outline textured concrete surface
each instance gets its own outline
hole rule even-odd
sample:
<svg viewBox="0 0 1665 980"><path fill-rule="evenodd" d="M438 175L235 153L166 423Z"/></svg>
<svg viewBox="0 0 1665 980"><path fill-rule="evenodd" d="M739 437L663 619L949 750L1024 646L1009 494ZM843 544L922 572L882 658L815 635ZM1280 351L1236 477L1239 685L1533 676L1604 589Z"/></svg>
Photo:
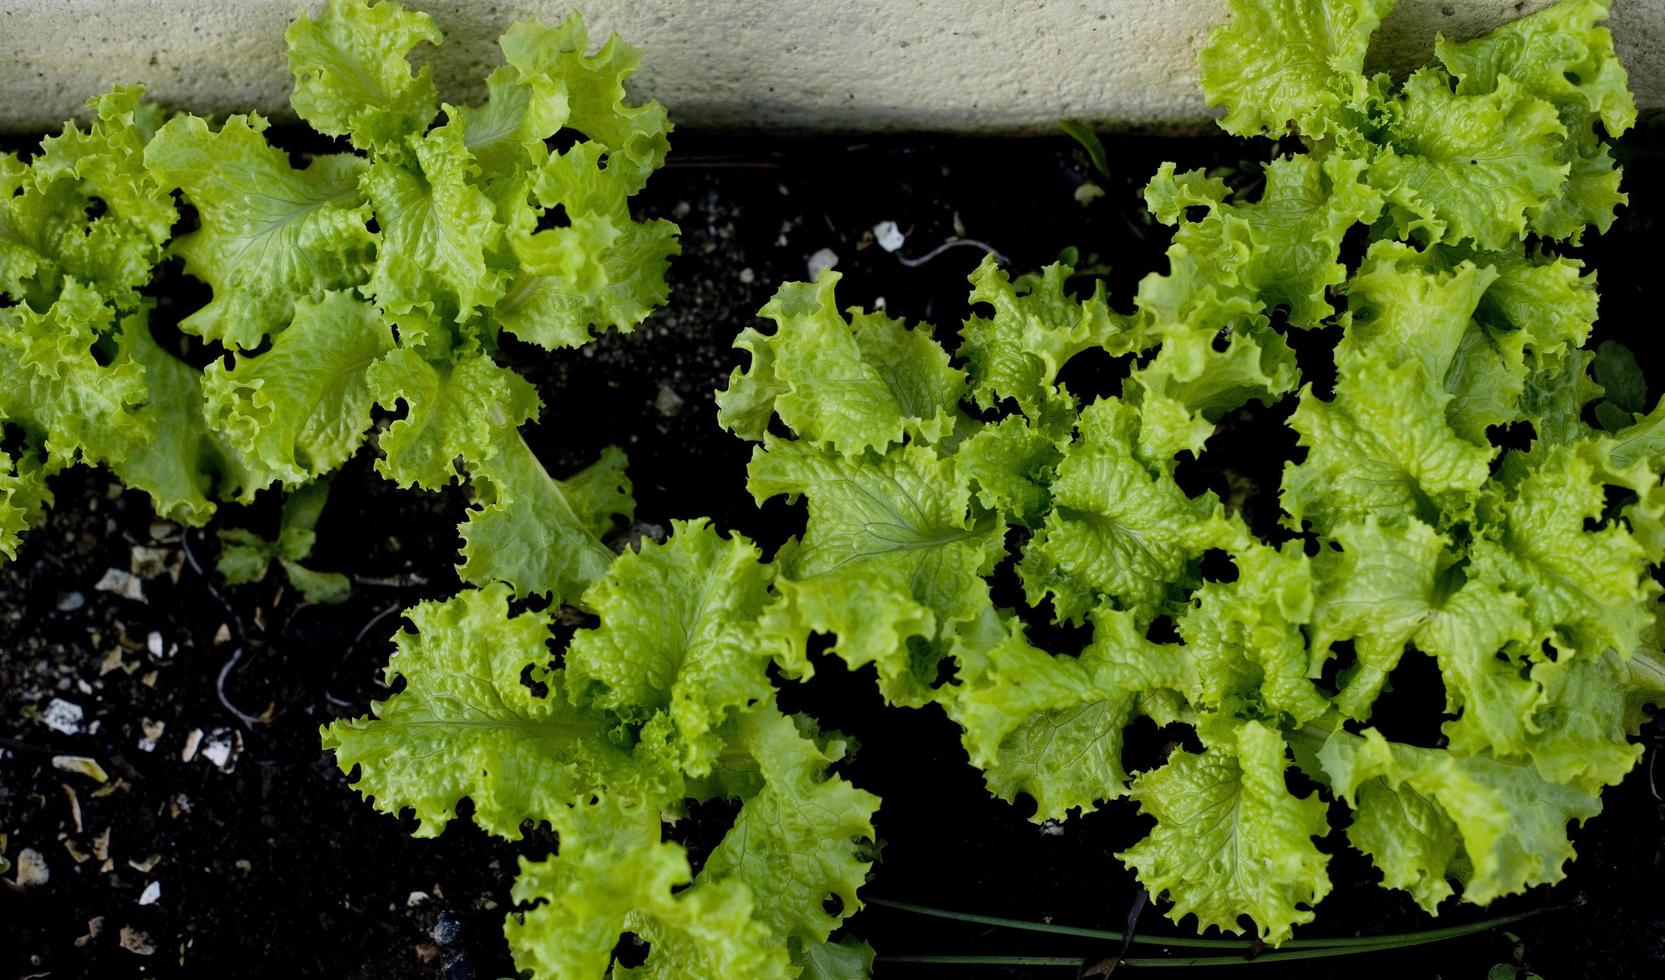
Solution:
<svg viewBox="0 0 1665 980"><path fill-rule="evenodd" d="M452 102L480 98L484 73L498 61L495 39L508 24L531 16L555 21L576 7L586 15L597 38L615 29L644 51L636 91L664 102L682 126L794 129L1050 130L1060 117L1080 118L1112 129L1183 130L1205 127L1209 116L1195 83L1195 53L1211 25L1224 17L1224 0L485 0L414 0L406 5L428 10L447 36L443 47L428 51L443 95ZM91 95L117 82L144 82L163 103L206 114L253 109L284 118L290 83L283 56L282 29L297 10L321 8L323 0L0 0L0 130L23 131L53 127ZM1546 5L1547 0L1403 0L1381 29L1378 68L1401 71L1429 59L1436 31L1463 38ZM1612 28L1643 109L1665 107L1665 0L1615 0Z"/></svg>

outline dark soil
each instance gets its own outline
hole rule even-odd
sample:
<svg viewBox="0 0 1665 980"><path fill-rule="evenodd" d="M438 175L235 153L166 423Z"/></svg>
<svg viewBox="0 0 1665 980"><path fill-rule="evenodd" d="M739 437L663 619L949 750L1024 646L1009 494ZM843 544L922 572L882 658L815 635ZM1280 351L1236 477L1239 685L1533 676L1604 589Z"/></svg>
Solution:
<svg viewBox="0 0 1665 980"><path fill-rule="evenodd" d="M373 474L367 449L336 478L313 566L352 575L353 599L338 607L304 605L278 572L261 584L226 589L212 573L216 536L156 523L145 497L120 491L104 473L77 470L57 480L57 507L0 575L0 854L31 848L46 856L51 881L24 892L0 885L0 973L7 977L490 978L513 974L500 929L517 855L548 853L549 838L497 842L460 820L436 840L410 838L411 823L373 813L319 748L317 727L387 694L379 679L400 608L455 591L454 554L465 495L401 492ZM781 503L757 510L743 490L748 446L716 429L712 394L739 360L729 343L782 280L805 278L807 256L824 247L838 253L844 304L875 305L952 330L965 314L965 278L983 251L957 245L916 266L906 265L955 235L986 242L1021 271L1051 261L1065 244L1107 263L1117 306L1159 261L1166 233L1145 221L1137 190L1160 160L1226 165L1261 147L1214 141L1111 143L1112 180L1095 177L1069 141L767 142L680 137L670 166L652 180L640 210L680 221L684 254L672 267L672 303L635 333L555 356L517 347L507 357L537 382L547 405L530 439L554 474L575 470L611 442L627 448L643 523L707 515L774 548L802 520ZM986 794L942 712L883 709L869 677L827 663L811 684L782 691L787 710L807 710L865 746L846 773L885 800L877 822L884 846L867 894L970 911L1118 930L1139 892L1113 856L1147 826L1125 802L1059 826L1039 826ZM1643 764L1605 799L1605 813L1575 834L1581 856L1565 882L1479 910L1450 905L1440 924L1544 907L1552 910L1516 927L1526 963L1550 979L1659 976L1665 969L1665 921L1658 898L1664 813L1651 781L1662 733L1652 725ZM1601 272L1605 336L1627 339L1660 378L1654 330L1661 158L1629 145L1632 209L1585 253ZM1017 953L1098 959L1116 951L1102 944L960 926L870 906L849 923L883 953ZM1258 976L1478 977L1515 956L1513 940L1497 932L1403 953L1257 970ZM1336 886L1307 935L1362 935L1430 927L1404 895L1375 887L1373 870L1330 837ZM881 977L1072 976L1073 970L882 966ZM54 697L84 709L83 732L66 735L40 720ZM96 588L110 568L142 575L142 602ZM53 766L55 755L89 756L110 773L107 785ZM908 237L895 255L874 244L870 228L894 220ZM221 516L230 525L273 521L271 503ZM1074 369L1078 391L1106 383L1105 365ZM1073 193L1089 177L1108 193L1085 207ZM695 819L689 832L696 850L721 823ZM1151 907L1140 928L1174 932ZM1262 448L1238 439L1237 463ZM204 750L231 743L221 766Z"/></svg>

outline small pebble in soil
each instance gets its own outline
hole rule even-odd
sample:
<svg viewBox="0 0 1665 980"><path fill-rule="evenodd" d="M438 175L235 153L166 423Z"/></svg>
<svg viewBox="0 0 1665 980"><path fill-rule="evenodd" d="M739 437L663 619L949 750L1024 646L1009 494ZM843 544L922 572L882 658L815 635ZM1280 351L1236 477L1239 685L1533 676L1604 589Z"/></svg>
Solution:
<svg viewBox="0 0 1665 980"><path fill-rule="evenodd" d="M49 728L62 734L72 735L81 732L84 712L80 705L57 698L53 698L41 714L41 721Z"/></svg>
<svg viewBox="0 0 1665 980"><path fill-rule="evenodd" d="M239 733L226 729L216 729L207 739L201 747L203 757L220 769L228 771L233 760L241 747L241 737Z"/></svg>
<svg viewBox="0 0 1665 980"><path fill-rule="evenodd" d="M141 579L129 572L114 568L108 568L96 585L95 589L114 593L130 600L142 603L146 601Z"/></svg>
<svg viewBox="0 0 1665 980"><path fill-rule="evenodd" d="M673 389L669 385L660 384L655 402L656 409L664 416L671 417L679 414L685 403L684 399Z"/></svg>
<svg viewBox="0 0 1665 980"><path fill-rule="evenodd" d="M431 937L439 945L449 945L455 942L461 933L462 928L458 920L449 914L441 914L429 932Z"/></svg>
<svg viewBox="0 0 1665 980"><path fill-rule="evenodd" d="M152 579L169 573L169 561L175 552L170 549L135 545L130 550L130 571L143 579Z"/></svg>
<svg viewBox="0 0 1665 980"><path fill-rule="evenodd" d="M148 906L156 903L161 898L161 885L159 881L152 881L147 886L139 897L138 902L139 906Z"/></svg>
<svg viewBox="0 0 1665 980"><path fill-rule="evenodd" d="M80 591L59 592L56 602L56 609L61 612L72 612L83 608L86 603L85 597Z"/></svg>
<svg viewBox="0 0 1665 980"><path fill-rule="evenodd" d="M755 281L755 272L751 267L746 267L741 269L738 275L739 280L742 284L749 285Z"/></svg>
<svg viewBox="0 0 1665 980"><path fill-rule="evenodd" d="M142 956L154 955L156 948L150 937L147 933L132 928L128 926L123 926L120 932L119 943L122 948L135 955Z"/></svg>
<svg viewBox="0 0 1665 980"><path fill-rule="evenodd" d="M872 233L877 243L884 251L893 253L900 249L905 242L905 236L894 221L887 220L873 226Z"/></svg>
<svg viewBox="0 0 1665 980"><path fill-rule="evenodd" d="M46 884L50 879L50 870L44 856L32 848L25 848L18 852L15 881L17 885L24 888Z"/></svg>
<svg viewBox="0 0 1665 980"><path fill-rule="evenodd" d="M822 271L836 267L839 260L838 254L829 248L823 248L818 250L809 257L807 264L808 278L813 281L819 276Z"/></svg>
<svg viewBox="0 0 1665 980"><path fill-rule="evenodd" d="M152 631L147 636L147 649L154 660L168 660L177 649L168 643L160 632Z"/></svg>

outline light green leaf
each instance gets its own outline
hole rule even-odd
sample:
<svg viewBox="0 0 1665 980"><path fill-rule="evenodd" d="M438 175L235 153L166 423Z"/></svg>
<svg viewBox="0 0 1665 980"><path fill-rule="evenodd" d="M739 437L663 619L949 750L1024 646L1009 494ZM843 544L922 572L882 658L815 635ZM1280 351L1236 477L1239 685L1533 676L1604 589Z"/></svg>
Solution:
<svg viewBox="0 0 1665 980"><path fill-rule="evenodd" d="M468 466L476 502L460 530L464 542L459 576L470 583L507 582L518 596L548 593L555 602L574 602L605 573L615 555L600 542L601 524L610 523L613 513L629 517L634 507L623 471L622 454L605 454L597 466L609 475L609 479L585 479L582 473L568 481L552 479L518 433L503 433L491 455Z"/></svg>
<svg viewBox="0 0 1665 980"><path fill-rule="evenodd" d="M416 837L436 837L454 816L456 803L465 795L473 801L475 823L500 837L519 838L523 820L556 820L577 800L601 793L654 806L681 797L680 779L656 766L649 754L635 753L609 714L569 703L563 672L549 669L549 615L529 612L509 615L507 588L499 586L465 591L446 601L421 603L406 612L414 629L398 632L384 681L405 678L405 689L371 705L372 715L335 722L321 729L325 748L333 751L343 773L359 767L358 787L380 810L394 815L409 807L419 820ZM521 680L527 668L548 690L542 697Z"/></svg>
<svg viewBox="0 0 1665 980"><path fill-rule="evenodd" d="M1366 729L1359 737L1337 729L1318 754L1336 793L1356 809L1348 838L1383 870L1385 886L1407 890L1430 913L1452 892L1447 877L1462 879L1464 900L1480 905L1534 885L1560 880L1564 862L1574 856L1566 833L1569 821L1582 822L1600 810L1598 798L1579 789L1546 781L1532 765L1387 742L1376 729Z"/></svg>
<svg viewBox="0 0 1665 980"><path fill-rule="evenodd" d="M1002 550L1002 529L992 520L971 517L969 483L951 464L919 445L894 448L882 458L848 458L769 435L753 454L747 487L759 502L781 494L807 497L810 516L802 540L784 547L776 558L783 572L775 584L781 600L764 614L763 629L786 637L791 647L781 664L791 677L808 677L812 672L805 650L810 632L837 635L834 650L853 670L871 662L877 666L882 692L895 704L918 704L929 698L940 653L909 649L914 640L927 641L957 622L975 620L990 603L984 579Z"/></svg>
<svg viewBox="0 0 1665 980"><path fill-rule="evenodd" d="M1225 131L1242 136L1281 135L1291 122L1305 135L1317 138L1333 125L1338 109L1363 97L1362 67L1370 36L1393 5L1393 0L1230 0L1231 20L1213 31L1198 60L1203 92L1211 103L1225 105L1226 116L1218 122Z"/></svg>
<svg viewBox="0 0 1665 980"><path fill-rule="evenodd" d="M206 522L216 509L211 497L235 498L252 492L251 477L238 454L207 426L202 373L161 348L154 340L147 324L148 316L143 310L123 318L118 336L119 357L142 366L149 399L136 413L153 436L143 446L108 461L111 470L127 485L147 492L159 517L198 527Z"/></svg>
<svg viewBox="0 0 1665 980"><path fill-rule="evenodd" d="M1429 242L1454 244L1469 241L1479 248L1507 249L1524 236L1529 217L1553 201L1568 177L1569 165L1558 157L1567 135L1553 106L1535 97L1504 75L1487 94L1457 95L1452 92L1449 76L1439 69L1420 69L1406 81L1398 98L1386 107L1388 148L1374 159L1368 172L1369 181L1390 201L1390 215L1402 235L1418 230Z"/></svg>
<svg viewBox="0 0 1665 980"><path fill-rule="evenodd" d="M736 741L754 758L764 780L762 790L744 802L731 828L710 855L699 876L698 882L743 881L757 901L754 916L773 933L798 948L812 948L823 943L842 920L862 908L858 895L871 862L868 844L876 837L871 818L879 806L878 798L825 771L842 753L828 753L773 706L772 700L741 717ZM836 915L826 911L824 904L835 896L840 906Z"/></svg>
<svg viewBox="0 0 1665 980"><path fill-rule="evenodd" d="M1410 515L1437 524L1442 513L1460 513L1472 505L1473 494L1489 480L1489 461L1496 451L1461 439L1445 420L1450 394L1434 389L1418 360L1390 367L1380 358L1369 358L1338 378L1334 400L1326 403L1305 388L1290 423L1300 434L1300 444L1309 450L1304 461L1286 465L1281 502L1293 521L1309 520L1320 529L1374 515L1385 524Z"/></svg>
<svg viewBox="0 0 1665 980"><path fill-rule="evenodd" d="M1035 822L1065 818L1072 810L1092 811L1100 801L1125 795L1127 778L1122 762L1123 730L1138 710L1142 695L1162 690L1187 691L1196 685L1195 669L1177 646L1164 647L1148 641L1130 613L1100 607L1092 611L1093 640L1078 658L1051 655L1031 645L1016 618L1000 618L987 649L967 650L968 639L961 639L953 652L961 664L958 683L941 699L946 711L963 729L962 739L972 764L984 770L989 792L1012 803L1023 793L1036 802Z"/></svg>
<svg viewBox="0 0 1665 980"><path fill-rule="evenodd" d="M524 214L511 223L510 243L519 266L494 314L506 329L527 341L549 348L581 346L592 338L592 327L630 330L667 299L668 288L663 278L671 256L679 253L676 225L664 220L635 222L630 215L627 198L641 188L641 180L600 142L587 141L546 159L531 186L541 213L558 208L567 216L567 225L535 232Z"/></svg>
<svg viewBox="0 0 1665 980"><path fill-rule="evenodd" d="M721 729L730 714L773 697L765 670L774 652L768 638L759 636L755 623L768 600L773 568L760 562L757 548L740 535L725 539L705 521L673 522L672 534L664 544L644 543L639 551L623 553L584 595L584 604L602 618L599 628L577 631L564 659L571 698L641 721L660 711L669 712L679 744L670 750L688 776L706 776L725 744Z"/></svg>
<svg viewBox="0 0 1665 980"><path fill-rule="evenodd" d="M457 458L481 463L495 451L498 438L536 415L540 403L534 386L519 375L498 365L479 350L459 351L449 360L429 361L413 349L392 350L370 366L366 379L375 402L389 409L403 401L405 415L391 424L378 440L384 456L376 462L377 471L401 486L436 489L460 478Z"/></svg>
<svg viewBox="0 0 1665 980"><path fill-rule="evenodd" d="M1315 574L1300 548L1293 542L1278 550L1256 542L1232 548L1231 557L1237 572L1235 581L1205 581L1196 589L1177 625L1187 657L1194 661L1197 681L1188 694L1194 706L1229 716L1290 719L1299 724L1323 715L1331 705L1310 678L1317 673L1304 642L1303 627L1314 620Z"/></svg>
<svg viewBox="0 0 1665 980"><path fill-rule="evenodd" d="M985 304L994 311L992 317L973 315L963 324L958 355L966 361L972 384L970 393L980 408L991 409L1002 399L1011 398L1034 423L1050 423L1053 413L1074 411L1075 401L1056 383L1059 371L1076 353L1099 347L1114 355L1132 351L1136 340L1126 319L1109 311L1102 281L1095 284L1093 294L1079 301L1065 291L1074 269L1061 263L1047 266L1041 273L1010 279L991 254L971 274L970 304Z"/></svg>
<svg viewBox="0 0 1665 980"><path fill-rule="evenodd" d="M1587 523L1601 520L1605 504L1603 477L1609 459L1601 443L1587 442L1575 446L1552 449L1512 488L1494 484L1490 494L1490 507L1496 509L1497 523L1473 543L1473 576L1493 581L1528 599L1530 623L1536 636L1549 636L1554 630L1571 639L1579 652L1597 655L1608 646L1625 653L1639 648L1652 622L1651 602L1661 591L1647 571L1647 553L1623 525L1610 522L1594 530L1586 530Z"/></svg>
<svg viewBox="0 0 1665 980"><path fill-rule="evenodd" d="M86 130L67 122L59 135L43 138L40 153L25 166L10 156L0 179L0 290L43 311L54 303L69 278L88 285L125 313L142 304L137 289L149 281L176 215L171 199L145 167L144 150L162 119L159 107L142 101L142 86L122 86L87 101L95 116Z"/></svg>
<svg viewBox="0 0 1665 980"><path fill-rule="evenodd" d="M757 904L747 886L737 879L699 883L677 892L693 878L682 846L659 841L659 815L651 809L629 809L607 800L596 807L580 807L560 817L559 855L534 863L523 856L511 896L529 908L507 919L504 929L518 968L538 977L585 978L608 976L614 948L626 931L650 945L646 961L638 968L613 967L611 976L639 980L676 980L695 977L724 977L787 980L794 975L784 944L776 943L754 914Z"/></svg>
<svg viewBox="0 0 1665 980"><path fill-rule="evenodd" d="M870 448L882 451L907 436L936 442L952 430L957 403L965 389L964 375L950 366L947 353L931 338L929 327L909 327L882 314L851 311L849 321L838 312L834 292L839 275L828 271L814 284L790 283L782 287L760 313L778 325L771 335L750 328L742 333L735 346L752 352L756 378L736 368L726 392L718 393L719 423L754 438L761 435L767 419L766 402L800 438L852 456Z"/></svg>
<svg viewBox="0 0 1665 980"><path fill-rule="evenodd" d="M1153 895L1165 895L1172 904L1166 915L1176 922L1195 914L1199 930L1210 925L1232 933L1242 932L1241 918L1249 917L1261 939L1276 945L1289 937L1292 926L1313 920L1312 908L1331 888L1325 867L1329 858L1315 847L1312 838L1326 834L1325 805L1316 795L1296 797L1285 786L1287 744L1275 729L1254 721L1204 726L1204 754L1176 750L1162 767L1140 774L1130 792L1144 814L1155 817L1157 827L1133 848L1116 855L1136 871L1140 881Z"/></svg>
<svg viewBox="0 0 1665 980"><path fill-rule="evenodd" d="M582 19L576 12L554 28L531 20L514 24L499 41L508 63L519 71L523 79L545 79L564 86L570 111L565 124L608 149L610 164L631 175L637 189L664 162L671 128L665 108L657 102L629 105L623 82L639 68L640 57L636 49L613 35L594 54L587 54L588 36Z"/></svg>
<svg viewBox="0 0 1665 980"><path fill-rule="evenodd" d="M315 19L302 14L292 22L286 32L288 65L296 83L290 101L298 115L320 132L333 136L348 136L357 148L381 154L397 148L407 135L421 134L435 118L437 94L426 66L413 73L407 54L420 43L441 44L441 34L426 13L408 12L398 3L369 0L330 0L324 12Z"/></svg>
<svg viewBox="0 0 1665 980"><path fill-rule="evenodd" d="M453 122L408 141L411 165L378 158L367 171L361 183L373 203L381 236L368 289L385 311L397 319L401 313L419 312L443 321L466 321L478 307L492 305L506 289L506 273L488 268L486 257L504 234L491 200L469 181L475 167L464 144L462 126Z"/></svg>
<svg viewBox="0 0 1665 980"><path fill-rule="evenodd" d="M1043 434L1024 416L1012 415L995 424L981 426L953 453L956 468L971 480L976 488L976 499L983 507L1000 512L1008 521L1032 528L1039 528L1052 501L1048 486L1063 455L1057 440Z"/></svg>
<svg viewBox="0 0 1665 980"><path fill-rule="evenodd" d="M114 313L94 290L73 280L66 280L60 295L44 313L36 313L27 305L0 308L0 418L21 427L32 445L43 446L54 470L83 459L92 462L122 459L139 450L154 436L136 408L149 398L142 364L122 359L107 366L99 362L92 347L115 327Z"/></svg>
<svg viewBox="0 0 1665 980"><path fill-rule="evenodd" d="M52 503L52 494L47 485L45 471L27 456L17 460L8 452L0 449L0 555L9 561L16 559L21 536L44 516L45 509Z"/></svg>
<svg viewBox="0 0 1665 980"><path fill-rule="evenodd" d="M345 292L328 292L320 300L297 300L294 319L264 354L235 356L232 368L219 360L209 366L202 381L210 425L245 461L250 475L240 500L273 483L298 485L339 467L362 444L369 426L373 397L368 379L371 365L394 346L393 335L372 306Z"/></svg>
<svg viewBox="0 0 1665 980"><path fill-rule="evenodd" d="M348 289L366 282L375 241L367 225L371 211L358 183L366 170L363 159L346 154L317 156L303 171L292 168L287 155L265 142L266 120L256 115L231 115L216 132L200 117L185 115L170 119L145 150L145 162L166 188L178 187L200 215L200 226L174 240L169 251L185 259L186 271L207 283L214 292L210 302L181 321L181 330L247 351L290 323L297 299L320 299L325 291Z"/></svg>
<svg viewBox="0 0 1665 980"><path fill-rule="evenodd" d="M1082 412L1078 438L1067 450L1051 486L1054 508L1024 551L1018 570L1030 603L1037 604L1050 594L1057 621L1077 621L1104 597L1148 623L1192 561L1210 547L1229 541L1231 531L1213 494L1189 498L1170 476L1150 470L1135 457L1125 436L1126 420L1135 410L1115 399L1102 399Z"/></svg>

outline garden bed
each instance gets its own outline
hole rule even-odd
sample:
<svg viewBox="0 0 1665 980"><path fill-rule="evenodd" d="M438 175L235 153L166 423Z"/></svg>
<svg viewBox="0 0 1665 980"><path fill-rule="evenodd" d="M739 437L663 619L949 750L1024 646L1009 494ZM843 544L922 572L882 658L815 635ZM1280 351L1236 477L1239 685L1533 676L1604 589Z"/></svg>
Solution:
<svg viewBox="0 0 1665 980"><path fill-rule="evenodd" d="M56 479L57 505L0 579L0 852L43 854L51 880L23 892L0 887L0 967L5 976L490 977L513 975L501 928L517 855L547 855L555 840L545 831L508 844L458 820L437 840L413 840L410 824L372 812L318 744L317 727L387 695L379 680L401 608L457 591L453 559L464 494L401 491L371 472L368 446L335 479L312 566L352 576L352 598L340 606L305 605L276 573L261 584L228 588L214 573L215 535L157 522L143 494L121 492L103 471L73 470ZM553 474L569 473L615 442L627 449L643 535L704 514L772 549L802 524L801 511L777 500L758 510L744 489L748 445L717 428L712 394L742 357L729 346L780 282L805 278L810 255L831 248L844 274L839 300L950 328L965 315L965 279L984 249L960 243L919 261L951 238L976 239L1023 271L1051 261L1062 243L1107 266L1111 297L1125 297L1158 257L1167 232L1150 224L1137 191L1162 159L1187 167L1235 163L1246 145L1216 140L1111 142L1108 182L1067 139L737 142L733 137L678 135L670 162L637 200L640 215L677 220L684 254L671 265L671 301L632 334L552 355L525 345L509 349L511 364L536 382L546 407L528 439ZM1126 801L1061 825L1038 826L987 793L942 711L885 709L870 679L827 659L811 682L782 688L782 709L807 711L862 746L841 772L884 800L875 822L884 848L863 896L1097 928L1122 928L1139 888L1114 856L1149 825ZM1665 818L1653 778L1661 730L1645 729L1646 755L1624 784L1603 793L1604 813L1573 835L1580 854L1566 881L1479 909L1450 906L1440 925L1550 907L1514 929L1534 970L1551 978L1654 976L1665 962L1665 918L1657 902ZM1647 128L1623 146L1631 206L1581 253L1601 274L1601 337L1628 342L1648 369L1659 363L1653 302L1665 161ZM1108 944L1001 933L870 906L847 924L880 951L879 977L946 976L942 968L883 966L885 953L1029 953L1099 958L1117 952ZM1371 934L1427 928L1428 920L1403 893L1380 890L1367 863L1329 837L1335 890L1302 936ZM1279 975L1338 976L1392 969L1409 976L1476 976L1513 958L1512 941L1496 932L1357 962L1321 961ZM1272 409L1236 412L1193 478L1210 487L1243 470L1275 474L1288 447L1255 439L1288 414L1293 398ZM1407 660L1376 712L1390 733L1397 717L1438 717L1439 673ZM675 828L697 867L732 815L717 802ZM1089 397L1112 389L1117 365L1082 357L1068 369L1072 389ZM221 512L219 526L275 525L275 501ZM62 754L96 759L109 783L53 768ZM899 251L886 251L871 230L890 220L907 236ZM42 719L54 699L81 708L80 722ZM1155 752L1163 736L1150 727L1129 751ZM1069 977L1069 969L1012 969L1006 976ZM1089 179L1107 193L1084 206L1075 193ZM1147 909L1141 927L1158 934L1175 928Z"/></svg>

